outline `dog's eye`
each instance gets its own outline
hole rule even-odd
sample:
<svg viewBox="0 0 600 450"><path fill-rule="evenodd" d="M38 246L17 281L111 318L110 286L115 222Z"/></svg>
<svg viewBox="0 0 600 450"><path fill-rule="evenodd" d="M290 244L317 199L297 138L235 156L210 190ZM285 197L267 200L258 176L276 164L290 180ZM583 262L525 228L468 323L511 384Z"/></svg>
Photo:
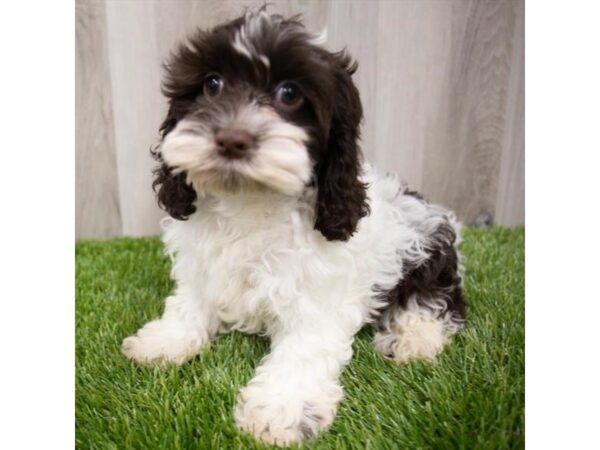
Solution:
<svg viewBox="0 0 600 450"><path fill-rule="evenodd" d="M223 88L224 84L223 78L216 74L210 74L205 77L203 85L203 93L207 96L214 97L220 94Z"/></svg>
<svg viewBox="0 0 600 450"><path fill-rule="evenodd" d="M303 104L304 98L301 93L299 89L296 85L292 83L287 82L282 84L277 88L275 96L275 101L277 106L287 111L292 111L297 109Z"/></svg>

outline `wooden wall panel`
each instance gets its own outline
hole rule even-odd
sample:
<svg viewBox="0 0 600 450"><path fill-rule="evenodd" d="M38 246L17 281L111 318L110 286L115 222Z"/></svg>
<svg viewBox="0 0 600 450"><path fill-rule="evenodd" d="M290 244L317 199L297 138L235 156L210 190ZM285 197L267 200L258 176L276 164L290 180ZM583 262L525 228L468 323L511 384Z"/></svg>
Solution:
<svg viewBox="0 0 600 450"><path fill-rule="evenodd" d="M77 0L76 5L76 84L75 88L76 114L76 213L76 237L92 236L97 237L107 237L121 234L120 206L118 187L114 137L110 78L108 70L108 54L106 46L106 28L104 0Z"/></svg>
<svg viewBox="0 0 600 450"><path fill-rule="evenodd" d="M495 215L495 222L508 226L524 225L525 215L525 121L525 64L524 45L525 33L525 14L523 1L516 4L516 20L513 44L511 68L506 113L506 124L496 198Z"/></svg>
<svg viewBox="0 0 600 450"><path fill-rule="evenodd" d="M472 1L451 2L450 20L453 29L448 37L450 45L447 71L446 76L448 91L443 94L446 100L437 111L439 128L430 147L424 149L424 159L422 189L425 195L456 210L460 218L468 223L491 221L494 215L498 178L506 124L506 110L512 55L512 46L516 14L516 1L497 1L492 2Z"/></svg>
<svg viewBox="0 0 600 450"><path fill-rule="evenodd" d="M115 120L115 136L119 181L119 190L121 206L122 232L126 235L138 235L155 234L158 230L158 222L162 214L156 204L151 187L152 179L151 171L155 164L150 156L149 149L158 139L158 129L163 113L160 92L160 81L159 62L156 38L154 3L142 1L106 1L106 7L113 108Z"/></svg>
<svg viewBox="0 0 600 450"><path fill-rule="evenodd" d="M446 79L446 69L451 58L449 47L449 37L453 31L450 14L451 2L421 1L380 2L378 27L379 37L377 71L376 145L374 151L374 160L377 165L398 173L402 179L417 188L424 186L423 171L425 152L437 147L437 143L433 141L439 133L445 118L438 113L443 108L448 96L448 83Z"/></svg>
<svg viewBox="0 0 600 450"><path fill-rule="evenodd" d="M466 223L524 224L524 46L523 0L371 0L277 0L269 2L269 11L287 16L302 13L309 31L328 30L327 48L340 51L345 46L360 65L355 80L361 93L365 115L361 144L367 159L383 170L396 172L433 201L453 207ZM108 47L85 45L86 29L78 19L79 59L98 73L97 96L101 101L89 103L77 121L78 237L118 234L141 235L158 233L158 220L163 214L157 207L150 187L152 162L147 149L158 139L158 127L167 109L160 92L161 65L175 44L196 27L208 28L241 14L246 7L261 7L263 0L120 0L78 0L82 4L106 8L106 24L94 24L108 36L94 38L100 43L108 38ZM103 154L93 150L90 135L100 139L107 149ZM90 130L104 128L98 137ZM82 85L78 62L78 89ZM94 19L103 22L103 14L96 14ZM97 178L102 181L92 185L89 180Z"/></svg>
<svg viewBox="0 0 600 450"><path fill-rule="evenodd" d="M372 162L375 158L377 121L375 121L377 104L377 89L378 33L373 31L378 30L378 21L379 3L356 1L347 2L331 1L327 24L328 37L327 46L331 51L339 51L346 48L349 53L359 64L358 69L353 78L360 92L363 107L364 119L362 129L361 146L366 159ZM365 33L372 33L367 37Z"/></svg>

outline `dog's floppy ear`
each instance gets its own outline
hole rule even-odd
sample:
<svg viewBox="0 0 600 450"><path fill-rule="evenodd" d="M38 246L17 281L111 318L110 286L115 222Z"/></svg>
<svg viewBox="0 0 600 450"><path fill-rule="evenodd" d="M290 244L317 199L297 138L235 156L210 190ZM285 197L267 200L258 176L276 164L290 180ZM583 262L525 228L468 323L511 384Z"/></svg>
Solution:
<svg viewBox="0 0 600 450"><path fill-rule="evenodd" d="M316 175L318 192L317 197L315 229L319 230L328 240L348 240L355 231L359 220L369 213L366 194L366 185L359 180L361 159L358 143L360 122L362 118L362 108L358 91L350 77L357 70L357 63L352 63L347 55L342 52L333 55L335 62L335 103L330 126L327 146L316 167Z"/></svg>
<svg viewBox="0 0 600 450"><path fill-rule="evenodd" d="M179 220L185 220L197 210L194 204L197 197L194 188L187 183L186 178L187 174L184 172L176 174L172 174L172 169L164 163L160 151L160 146L150 151L152 155L160 164L154 171L154 179L152 186L157 196L157 200L160 207L164 209L172 217ZM167 115L160 128L162 140L175 127L178 121L176 116L175 109L171 106Z"/></svg>

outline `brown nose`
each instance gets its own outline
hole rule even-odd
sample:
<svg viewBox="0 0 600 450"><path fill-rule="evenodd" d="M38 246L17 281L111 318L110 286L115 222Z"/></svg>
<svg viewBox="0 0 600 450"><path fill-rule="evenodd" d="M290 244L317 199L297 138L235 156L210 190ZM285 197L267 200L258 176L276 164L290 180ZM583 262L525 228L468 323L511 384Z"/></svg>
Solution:
<svg viewBox="0 0 600 450"><path fill-rule="evenodd" d="M238 159L244 157L253 144L253 137L249 132L238 129L225 128L217 131L215 138L218 151L224 157L232 159Z"/></svg>

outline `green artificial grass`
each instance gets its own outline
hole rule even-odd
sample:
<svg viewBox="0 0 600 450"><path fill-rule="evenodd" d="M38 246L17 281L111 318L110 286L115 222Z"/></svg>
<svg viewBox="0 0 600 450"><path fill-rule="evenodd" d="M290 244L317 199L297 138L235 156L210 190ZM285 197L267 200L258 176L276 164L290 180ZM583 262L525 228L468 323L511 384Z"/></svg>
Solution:
<svg viewBox="0 0 600 450"><path fill-rule="evenodd" d="M147 321L161 314L165 297L173 287L168 275L170 266L158 238L135 239L123 238L110 241L81 241L76 244L76 446L82 449L250 449L267 447L235 429L233 413L237 391L251 378L254 369L268 350L268 340L236 333L221 337L199 356L182 366L144 367L126 360L120 353L121 339L132 334ZM524 448L524 230L493 229L489 230L468 229L461 249L466 256L466 295L470 304L467 326L446 349L436 363L416 362L398 366L376 353L371 345L372 329L365 328L354 342L354 358L342 375L345 396L332 427L320 436L304 444L302 448L335 449L497 449Z"/></svg>

